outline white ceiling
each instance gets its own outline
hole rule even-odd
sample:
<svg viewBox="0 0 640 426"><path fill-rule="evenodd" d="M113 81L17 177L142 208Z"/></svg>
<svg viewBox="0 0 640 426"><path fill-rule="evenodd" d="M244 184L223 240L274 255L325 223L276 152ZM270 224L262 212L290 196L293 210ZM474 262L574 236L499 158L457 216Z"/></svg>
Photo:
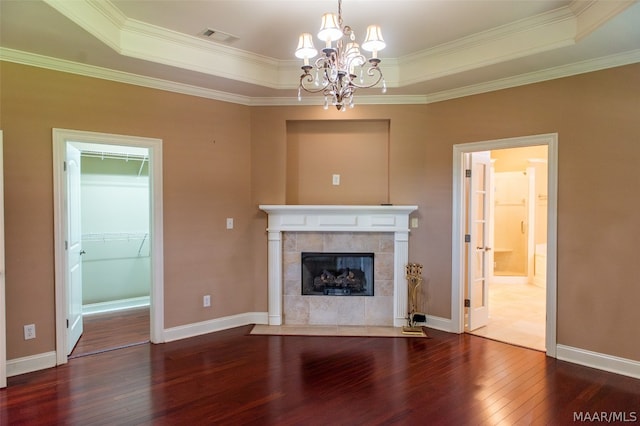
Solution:
<svg viewBox="0 0 640 426"><path fill-rule="evenodd" d="M297 87L301 64L293 55L299 33L305 32L317 33L322 13L337 12L337 0L0 0L0 57L5 60L251 105L297 104ZM368 24L380 24L388 47L379 53L388 89L386 96L373 89L358 91L356 103L424 103L561 77L640 61L640 3L636 0L343 0L343 22L352 27L361 42ZM206 28L235 36L231 43L222 43L201 37ZM303 102L320 104L317 98L309 96Z"/></svg>

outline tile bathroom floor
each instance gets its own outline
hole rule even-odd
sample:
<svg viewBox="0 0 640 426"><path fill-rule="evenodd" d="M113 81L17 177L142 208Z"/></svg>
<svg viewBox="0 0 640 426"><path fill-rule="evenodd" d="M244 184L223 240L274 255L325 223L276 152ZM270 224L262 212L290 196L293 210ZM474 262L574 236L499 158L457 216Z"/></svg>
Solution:
<svg viewBox="0 0 640 426"><path fill-rule="evenodd" d="M489 289L489 324L470 333L472 334L545 352L546 302L546 290L538 286L527 284L491 283Z"/></svg>

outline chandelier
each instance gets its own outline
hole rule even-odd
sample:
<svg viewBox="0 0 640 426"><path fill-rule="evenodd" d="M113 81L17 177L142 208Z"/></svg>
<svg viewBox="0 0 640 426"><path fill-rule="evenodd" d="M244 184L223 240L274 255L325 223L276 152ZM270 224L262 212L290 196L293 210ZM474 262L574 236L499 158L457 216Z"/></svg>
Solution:
<svg viewBox="0 0 640 426"><path fill-rule="evenodd" d="M379 66L381 61L376 54L386 46L382 36L380 26L371 24L367 29L367 34L361 48L371 53L371 58L367 59L360 51L360 46L355 41L355 34L350 26L343 25L342 12L342 0L338 0L338 15L331 13L325 13L322 17L321 28L317 35L320 40L326 44L322 54L311 66L310 62L318 53L313 44L311 33L301 33L295 54L297 58L303 59L303 63L298 90L298 100L301 100L302 90L311 93L322 93L324 97L324 109L328 109L330 103L335 106L338 110L345 111L347 106L353 108L355 91L359 88L372 88L382 81L382 93L386 93L386 84Z"/></svg>

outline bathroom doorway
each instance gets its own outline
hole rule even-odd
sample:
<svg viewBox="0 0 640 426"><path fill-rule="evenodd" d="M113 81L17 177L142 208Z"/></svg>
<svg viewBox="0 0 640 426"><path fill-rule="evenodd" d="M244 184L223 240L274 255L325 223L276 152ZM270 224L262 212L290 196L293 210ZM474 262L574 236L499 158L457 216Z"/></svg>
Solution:
<svg viewBox="0 0 640 426"><path fill-rule="evenodd" d="M507 148L488 151L491 161L490 186L490 238L489 245L492 249L493 257L488 277L488 320L485 326L469 330L470 333L538 350L545 351L546 305L546 274L547 218L548 150L546 144L525 147Z"/></svg>
<svg viewBox="0 0 640 426"><path fill-rule="evenodd" d="M557 209L557 135L549 134L454 145L453 229L452 236L453 253L452 272L452 311L453 329L458 332L467 332L481 335L510 343L546 351L547 355L555 357L556 349L556 231ZM515 251L515 247L498 247L501 238L495 239L494 228L500 225L495 222L495 173L500 172L517 172L530 178L539 170L545 168L548 173L537 173L541 179L539 187L546 189L537 193L533 185L536 202L525 201L526 216L510 221L517 226L507 232L522 234L517 243L522 244L523 239L527 241L526 256L528 262L517 270L505 270L505 275L496 269L500 254L496 255L494 248L502 252ZM535 323L542 326L543 334L538 345L520 341L514 341L511 337L492 333L500 325L499 316L509 308L516 316L504 321L502 330L512 332L521 325L528 332L531 324L525 317L524 306L533 307L534 296L518 294L501 294L501 286L510 291L522 287L539 293L534 299L542 302L541 320ZM514 169L511 163L515 161L504 156L526 151L508 151L514 148L532 150L541 145L547 150L546 157L538 153L525 155L523 168ZM491 162L489 174L485 165L482 177L473 168L481 163L476 158L489 157ZM546 227L535 227L536 210L541 210L546 214ZM490 210L483 216L476 216L480 200ZM474 184L475 180L488 183L481 186ZM502 298L504 302L502 308L496 298ZM535 283L536 273L542 281ZM535 246L537 232L541 235ZM479 263L480 254L485 261ZM537 253L538 263L534 264ZM538 214L541 220L545 215Z"/></svg>

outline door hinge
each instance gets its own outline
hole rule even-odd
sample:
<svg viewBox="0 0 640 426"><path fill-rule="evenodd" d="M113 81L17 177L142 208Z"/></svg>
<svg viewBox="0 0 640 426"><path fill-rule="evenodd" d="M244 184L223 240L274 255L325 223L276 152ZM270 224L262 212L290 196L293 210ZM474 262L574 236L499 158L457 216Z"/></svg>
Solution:
<svg viewBox="0 0 640 426"><path fill-rule="evenodd" d="M67 169L67 162L65 161L63 161L63 171L65 171L66 173Z"/></svg>
<svg viewBox="0 0 640 426"><path fill-rule="evenodd" d="M470 299L464 299L464 307L469 307L471 306Z"/></svg>
<svg viewBox="0 0 640 426"><path fill-rule="evenodd" d="M66 328L69 328L69 321L70 320L66 319Z"/></svg>
<svg viewBox="0 0 640 426"><path fill-rule="evenodd" d="M470 178L472 176L472 172L471 169L466 169L465 172L465 176L466 178Z"/></svg>
<svg viewBox="0 0 640 426"><path fill-rule="evenodd" d="M69 241L65 240L64 245L65 250L68 250L68 242Z"/></svg>
<svg viewBox="0 0 640 426"><path fill-rule="evenodd" d="M471 235L469 234L465 234L464 238L464 242L466 243L470 243L471 241Z"/></svg>

